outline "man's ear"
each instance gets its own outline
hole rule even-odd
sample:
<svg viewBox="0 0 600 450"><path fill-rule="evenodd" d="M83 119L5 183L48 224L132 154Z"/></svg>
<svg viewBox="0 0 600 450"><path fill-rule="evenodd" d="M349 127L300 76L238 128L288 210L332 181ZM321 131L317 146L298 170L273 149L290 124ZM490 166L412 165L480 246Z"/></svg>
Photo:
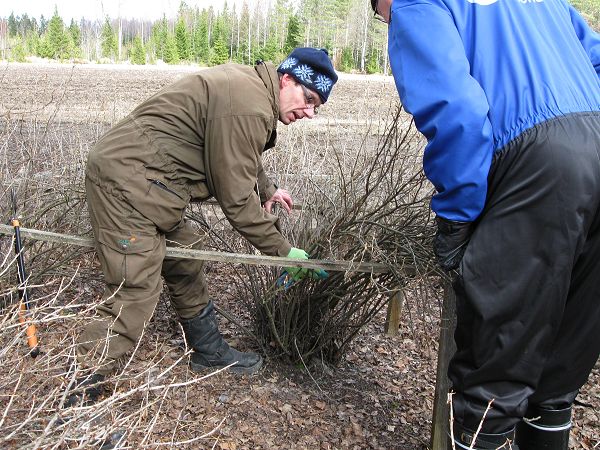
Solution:
<svg viewBox="0 0 600 450"><path fill-rule="evenodd" d="M295 83L295 79L290 75L286 73L283 73L280 79L280 89L289 85L293 85Z"/></svg>

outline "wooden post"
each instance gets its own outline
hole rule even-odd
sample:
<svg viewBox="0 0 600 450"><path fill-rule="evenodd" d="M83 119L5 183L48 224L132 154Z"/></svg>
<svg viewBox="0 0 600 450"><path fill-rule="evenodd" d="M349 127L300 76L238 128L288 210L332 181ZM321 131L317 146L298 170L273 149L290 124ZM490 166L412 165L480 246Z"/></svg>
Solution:
<svg viewBox="0 0 600 450"><path fill-rule="evenodd" d="M432 450L447 450L447 436L449 429L449 419L447 397L449 386L449 381L447 375L447 371L450 360L456 349L454 338L454 332L456 325L456 297L450 282L444 283L444 295L440 325L440 332L435 392L434 397L434 405L432 422L431 443Z"/></svg>
<svg viewBox="0 0 600 450"><path fill-rule="evenodd" d="M389 300L385 325L385 331L386 335L391 336L396 336L399 332L400 321L400 317L403 305L404 298L404 294L402 290L397 290L390 298Z"/></svg>

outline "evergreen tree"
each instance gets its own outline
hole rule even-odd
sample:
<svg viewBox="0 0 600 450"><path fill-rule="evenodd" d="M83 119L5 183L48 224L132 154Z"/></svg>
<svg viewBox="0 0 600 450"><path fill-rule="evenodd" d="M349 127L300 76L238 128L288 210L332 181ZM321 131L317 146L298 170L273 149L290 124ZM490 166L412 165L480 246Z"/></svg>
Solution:
<svg viewBox="0 0 600 450"><path fill-rule="evenodd" d="M244 1L242 7L239 24L240 44L237 50L237 55L236 60L241 63L250 64L253 62L252 54L253 50L251 37L252 33L252 24L248 5L246 1Z"/></svg>
<svg viewBox="0 0 600 450"><path fill-rule="evenodd" d="M222 34L224 43L227 49L227 60L231 59L230 58L230 47L232 36L231 37L232 27L232 22L233 18L229 11L227 1L224 1L223 5L223 9L221 13L217 19L220 24Z"/></svg>
<svg viewBox="0 0 600 450"><path fill-rule="evenodd" d="M168 34L164 50L164 62L171 64L176 64L180 61L176 40L172 34Z"/></svg>
<svg viewBox="0 0 600 450"><path fill-rule="evenodd" d="M41 15L40 20L40 24L39 29L38 31L40 36L44 34L46 31L48 23L47 22L43 15Z"/></svg>
<svg viewBox="0 0 600 450"><path fill-rule="evenodd" d="M141 38L137 34L133 41L133 45L132 47L130 59L133 64L142 65L146 64L146 54Z"/></svg>
<svg viewBox="0 0 600 450"><path fill-rule="evenodd" d="M74 46L79 47L81 46L81 32L80 27L76 24L74 20L72 18L69 28L69 32L71 36Z"/></svg>
<svg viewBox="0 0 600 450"><path fill-rule="evenodd" d="M198 62L207 64L209 61L209 49L210 49L208 37L208 13L204 9L197 19L196 25L193 31L194 49L193 58Z"/></svg>
<svg viewBox="0 0 600 450"><path fill-rule="evenodd" d="M27 34L30 30L34 29L35 23L35 19L30 19L28 15L24 14L18 24L18 30L17 32L19 36L23 39L24 39Z"/></svg>
<svg viewBox="0 0 600 450"><path fill-rule="evenodd" d="M126 45L129 59L138 63L160 59L168 63L188 60L210 65L219 64L232 60L252 65L257 57L276 62L295 48L304 45L328 48L335 65L339 70L353 70L359 68L366 72L388 72L388 62L385 54L387 43L387 28L372 24L372 13L364 0L272 0L266 5L253 2L252 12L245 0L236 14L236 5L231 9L231 1L220 3L220 10L191 8L182 1L175 25L164 17L151 24L151 36L144 46L144 37L140 33L141 42L134 40L140 28L147 33L148 27L137 19L122 21L122 42ZM18 53L26 56L34 53L45 57L62 59L75 57L85 52L87 58L118 58L119 41L108 17L98 33L91 22L76 23L73 19L67 28L56 11L48 22L42 15L38 21L26 15L19 17L12 13L5 21L9 41L8 46L13 48L11 59ZM582 11L589 22L598 27L597 0L572 0ZM22 43L22 49L15 49L18 43Z"/></svg>
<svg viewBox="0 0 600 450"><path fill-rule="evenodd" d="M225 41L223 36L220 36L215 42L213 46L210 50L210 64L214 66L215 65L225 64L228 60L228 49Z"/></svg>
<svg viewBox="0 0 600 450"><path fill-rule="evenodd" d="M210 65L219 65L224 63L228 61L228 49L226 40L223 29L219 21L217 21L213 34L214 38L212 46L210 53Z"/></svg>
<svg viewBox="0 0 600 450"><path fill-rule="evenodd" d="M302 34L300 21L297 15L293 14L295 15L290 16L288 23L286 40L284 47L284 53L290 53L292 50L300 45L302 41Z"/></svg>
<svg viewBox="0 0 600 450"><path fill-rule="evenodd" d="M377 51L372 49L367 59L366 71L368 74L372 74L377 73L380 71L378 54Z"/></svg>
<svg viewBox="0 0 600 450"><path fill-rule="evenodd" d="M40 38L35 29L31 29L27 34L25 38L25 51L27 55L31 55L38 54L38 47L40 42Z"/></svg>
<svg viewBox="0 0 600 450"><path fill-rule="evenodd" d="M283 59L279 50L277 43L276 36L273 35L268 38L266 45L260 49L257 53L257 58L261 59L265 61L269 61L273 62L275 61L279 61Z"/></svg>
<svg viewBox="0 0 600 450"><path fill-rule="evenodd" d="M9 37L13 37L17 35L18 27L18 23L16 18L15 17L13 12L12 11L8 19L8 25Z"/></svg>
<svg viewBox="0 0 600 450"><path fill-rule="evenodd" d="M26 51L25 47L21 41L18 41L11 50L11 60L18 62L25 62Z"/></svg>
<svg viewBox="0 0 600 450"><path fill-rule="evenodd" d="M190 43L189 34L183 17L180 17L175 30L175 38L177 50L178 57L183 60L189 60L190 56Z"/></svg>
<svg viewBox="0 0 600 450"><path fill-rule="evenodd" d="M355 64L353 56L352 47L343 47L342 53L340 62L339 69L344 72L349 72L355 69Z"/></svg>
<svg viewBox="0 0 600 450"><path fill-rule="evenodd" d="M58 14L56 8L54 14L48 23L47 32L44 39L47 41L46 54L45 56L56 59L64 59L70 57L70 47L69 45L70 41L65 29L63 20Z"/></svg>
<svg viewBox="0 0 600 450"><path fill-rule="evenodd" d="M292 9L290 0L275 0L274 8L270 16L268 33L269 37L273 36L280 48L285 48L285 43L288 24L288 20L292 15Z"/></svg>
<svg viewBox="0 0 600 450"><path fill-rule="evenodd" d="M166 53L168 37L168 25L167 20L165 15L161 20L155 23L152 29L152 41L154 48L156 58L161 60L166 61Z"/></svg>
<svg viewBox="0 0 600 450"><path fill-rule="evenodd" d="M103 56L110 59L115 60L117 55L118 50L118 46L117 39L109 18L107 16L101 32L101 47Z"/></svg>

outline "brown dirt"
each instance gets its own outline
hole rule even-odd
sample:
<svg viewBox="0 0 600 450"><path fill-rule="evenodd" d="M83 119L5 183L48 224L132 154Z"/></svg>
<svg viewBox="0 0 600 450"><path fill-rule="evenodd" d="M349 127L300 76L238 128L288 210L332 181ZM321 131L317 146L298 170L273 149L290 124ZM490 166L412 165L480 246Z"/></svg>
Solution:
<svg viewBox="0 0 600 450"><path fill-rule="evenodd" d="M214 448L224 450L259 449L420 449L428 447L435 385L439 308L435 302L422 314L416 314L417 309L409 296L398 335L391 338L383 333L385 310L363 330L338 368L333 368L312 360L304 367L293 367L266 357L265 366L257 375L250 377L221 373L189 385L183 385L165 390L140 392L113 410L113 419L133 414L147 417L151 427L128 429L128 448ZM124 67L82 66L10 64L0 67L0 114L26 118L37 123L51 122L62 124L63 129L83 136L78 142L84 152L109 124L116 122L147 96L191 70L187 68L164 69ZM282 127L278 152L287 152L302 131L311 131L308 143L318 148L324 139L333 141L330 145L352 146L356 131L371 127L375 133L397 99L392 80L379 77L343 77L320 117L294 127ZM37 407L46 396L57 395L66 380L58 375L45 385L42 393L35 389L40 377L50 373L48 366L51 357L61 353L65 340L72 342L84 318L91 314L78 305L79 317L55 320L40 326L40 336L46 353L35 360L24 358L22 345L0 357L3 368L0 372L0 404L6 405L15 388L15 381L5 382L4 373L23 374L20 387L33 393L27 400ZM116 397L147 380L149 367L162 372L183 354L183 341L168 301L163 297L138 349L127 369L126 384L118 377L111 378L108 384ZM598 364L578 398L592 407L576 406L571 448L600 448L600 368ZM248 324L247 317L231 284L230 271L225 267L215 264L209 267L210 295L223 307ZM93 281L84 285L77 276L71 287L61 294L60 301L84 304L97 300L101 291L98 266L86 260L79 270ZM31 448L54 412L57 402L52 401L35 427L11 442L9 448ZM235 325L221 318L222 331L227 339L241 350L253 349L255 343ZM16 403L4 421L0 435L13 432L30 412L28 402ZM187 369L184 359L169 374L170 383L183 384L198 377ZM61 443L63 448L76 448L78 429L73 428L73 440ZM193 442L183 443L204 434L210 435ZM52 448L45 444L37 448Z"/></svg>

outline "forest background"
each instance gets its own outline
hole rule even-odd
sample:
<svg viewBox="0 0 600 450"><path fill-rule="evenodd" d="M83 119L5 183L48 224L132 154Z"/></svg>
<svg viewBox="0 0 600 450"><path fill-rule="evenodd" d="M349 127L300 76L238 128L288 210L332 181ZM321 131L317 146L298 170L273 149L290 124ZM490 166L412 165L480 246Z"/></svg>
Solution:
<svg viewBox="0 0 600 450"><path fill-rule="evenodd" d="M158 64L197 64L203 66L211 66L229 62L252 64L258 59L279 62L296 46L322 47L328 49L337 70L344 72L381 73L388 75L390 71L387 56L387 26L372 20L373 13L367 0L274 0L249 3L245 0L240 8L230 7L225 0L220 9L191 7L182 1L175 17L164 16L157 21L105 16L103 20L81 18L77 23L73 18L67 26L56 7L51 18L11 14L7 17L0 17L0 59L19 62L33 61L37 58L78 63L94 62L103 63ZM600 0L572 0L572 4L578 9L595 30L600 30ZM524 2L541 0L518 0Z"/></svg>

